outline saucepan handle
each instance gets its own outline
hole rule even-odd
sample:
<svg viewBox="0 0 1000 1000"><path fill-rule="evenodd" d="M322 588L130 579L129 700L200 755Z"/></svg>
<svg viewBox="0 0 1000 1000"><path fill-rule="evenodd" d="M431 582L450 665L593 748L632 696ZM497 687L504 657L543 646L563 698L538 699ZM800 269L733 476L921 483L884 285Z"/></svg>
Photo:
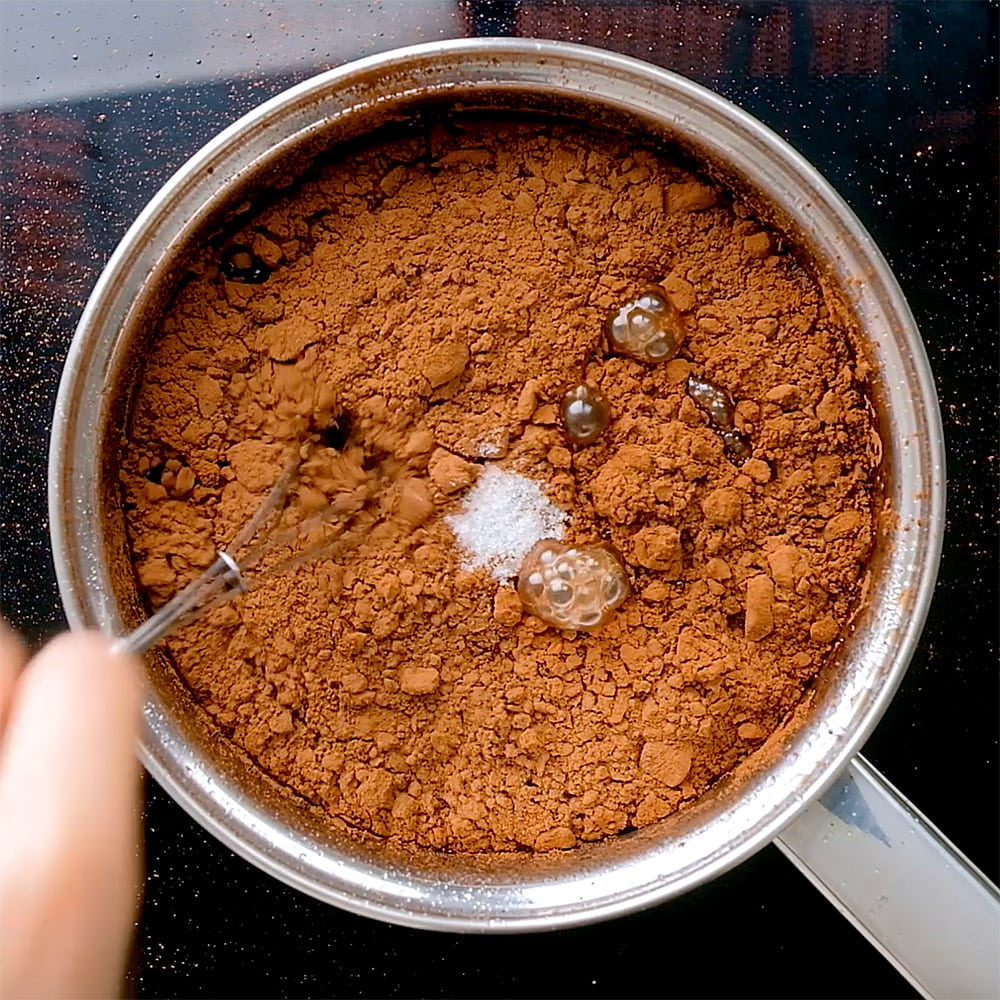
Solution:
<svg viewBox="0 0 1000 1000"><path fill-rule="evenodd" d="M924 996L952 1000L983 1000L1000 996L1000 891L868 762L858 756L823 797L809 806L776 840L776 844L815 885Z"/></svg>

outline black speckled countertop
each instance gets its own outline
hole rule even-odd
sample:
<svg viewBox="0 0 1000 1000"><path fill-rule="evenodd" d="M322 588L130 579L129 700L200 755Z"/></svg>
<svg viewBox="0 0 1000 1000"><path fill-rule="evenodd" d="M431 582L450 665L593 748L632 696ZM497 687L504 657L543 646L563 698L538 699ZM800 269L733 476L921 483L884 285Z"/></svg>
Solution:
<svg viewBox="0 0 1000 1000"><path fill-rule="evenodd" d="M898 694L864 752L994 881L998 870L997 556L998 320L997 6L980 0L660 3L324 3L5 2L0 5L0 186L2 190L2 326L0 330L0 610L36 642L64 625L49 554L45 500L47 435L61 366L78 317L106 258L144 203L183 161L218 130L286 85L357 56L419 41L473 34L519 34L586 42L645 58L714 88L772 127L815 164L853 207L889 259L922 330L941 399L949 462L947 532L939 583L919 650ZM279 883L227 851L150 782L146 807L147 880L129 988L137 996L661 996L884 997L916 994L772 847L708 886L641 914L588 928L514 937L466 937L386 926L321 904Z"/></svg>

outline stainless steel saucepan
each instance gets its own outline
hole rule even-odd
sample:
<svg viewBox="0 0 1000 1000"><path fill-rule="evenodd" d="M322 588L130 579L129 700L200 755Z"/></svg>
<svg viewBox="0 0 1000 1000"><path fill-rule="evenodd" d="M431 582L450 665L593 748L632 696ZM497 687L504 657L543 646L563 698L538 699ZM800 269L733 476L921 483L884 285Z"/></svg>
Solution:
<svg viewBox="0 0 1000 1000"><path fill-rule="evenodd" d="M332 831L312 814L277 796L196 710L162 654L151 655L141 758L154 777L195 819L235 851L290 885L356 913L411 926L468 931L529 931L597 921L661 902L727 870L773 840L925 994L952 998L1000 996L995 957L998 892L858 755L900 682L919 636L934 586L945 518L943 438L934 386L915 321L881 254L852 212L811 165L762 124L720 97L670 72L608 52L560 43L509 38L432 43L363 59L297 85L234 123L187 162L145 208L110 260L86 306L67 360L55 413L50 460L51 533L61 593L71 623L121 634L143 615L128 557L117 489L116 448L146 336L179 278L185 251L251 194L291 177L308 155L415 113L448 106L535 111L634 129L678 144L721 181L748 197L811 259L821 280L845 301L863 333L885 448L886 505L866 607L776 756L745 765L687 811L631 834L555 855L474 858L391 849Z"/></svg>

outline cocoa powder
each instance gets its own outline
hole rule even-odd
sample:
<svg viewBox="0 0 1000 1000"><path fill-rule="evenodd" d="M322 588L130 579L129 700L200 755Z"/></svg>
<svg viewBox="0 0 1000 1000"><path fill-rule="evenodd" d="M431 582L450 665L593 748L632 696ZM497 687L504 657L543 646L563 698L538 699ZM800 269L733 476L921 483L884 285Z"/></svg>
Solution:
<svg viewBox="0 0 1000 1000"><path fill-rule="evenodd" d="M287 791L353 827L406 844L463 851L560 850L658 820L693 800L754 751L792 710L828 659L855 606L871 546L879 442L848 328L794 253L744 206L664 153L628 139L563 125L457 119L327 161L228 236L228 258L213 244L200 252L150 348L122 453L121 478L137 577L152 606L163 602L234 537L294 453L304 460L295 505L316 512L345 495L368 520L350 548L259 581L254 590L167 640L170 654L193 697L229 739ZM570 517L567 539L615 545L628 564L633 594L596 634L558 632L524 612L511 582L461 570L462 556L445 521L488 462L533 478ZM659 281L688 331L678 358L657 367L604 353L605 318L652 281ZM556 413L566 386L583 380L598 388L611 406L611 424L593 444L569 447ZM691 373L724 388L734 402L735 429L749 440L753 456L738 468L727 457L720 435L684 389ZM371 455L378 454L393 500L374 498Z"/></svg>

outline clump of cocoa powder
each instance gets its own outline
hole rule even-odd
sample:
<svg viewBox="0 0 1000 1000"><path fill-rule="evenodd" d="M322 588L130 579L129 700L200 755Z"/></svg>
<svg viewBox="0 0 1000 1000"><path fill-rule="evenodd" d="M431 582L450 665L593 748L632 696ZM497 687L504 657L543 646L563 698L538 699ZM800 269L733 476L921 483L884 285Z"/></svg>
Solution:
<svg viewBox="0 0 1000 1000"><path fill-rule="evenodd" d="M871 548L878 440L847 330L798 261L746 210L657 150L571 126L457 120L326 163L230 237L267 272L258 284L227 275L217 249L206 248L166 315L146 362L121 460L127 521L138 578L153 604L164 601L237 533L303 440L311 443L302 503L322 510L323 476L367 449L389 456L395 500L359 508L373 528L406 507L394 530L363 530L350 550L262 580L253 591L168 640L170 655L195 698L231 741L288 790L354 827L403 843L466 851L567 848L655 821L693 800L763 743L822 668L854 608ZM633 595L596 634L559 633L525 613L511 583L468 571L446 521L487 462L533 478L568 515L567 540L610 543L625 556ZM687 327L680 356L656 367L602 353L604 321L652 281L659 281ZM557 409L567 386L583 381L598 389L611 405L611 424L591 445L567 448ZM685 391L690 373L725 389L734 403L734 429L750 443L752 458L734 466L715 427ZM354 446L341 439L334 415L354 426Z"/></svg>

